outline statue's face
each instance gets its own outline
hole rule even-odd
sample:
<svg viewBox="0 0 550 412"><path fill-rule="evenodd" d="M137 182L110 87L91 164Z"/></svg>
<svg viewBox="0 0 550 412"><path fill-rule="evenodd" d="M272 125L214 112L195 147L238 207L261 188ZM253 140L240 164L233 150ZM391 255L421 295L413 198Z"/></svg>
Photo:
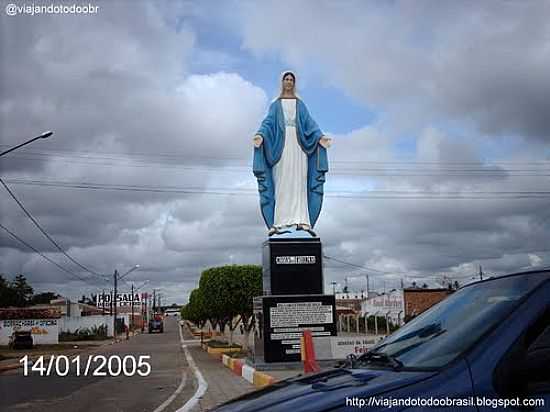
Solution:
<svg viewBox="0 0 550 412"><path fill-rule="evenodd" d="M293 92L295 84L293 76L292 76L289 74L287 74L283 79L283 90L286 92Z"/></svg>

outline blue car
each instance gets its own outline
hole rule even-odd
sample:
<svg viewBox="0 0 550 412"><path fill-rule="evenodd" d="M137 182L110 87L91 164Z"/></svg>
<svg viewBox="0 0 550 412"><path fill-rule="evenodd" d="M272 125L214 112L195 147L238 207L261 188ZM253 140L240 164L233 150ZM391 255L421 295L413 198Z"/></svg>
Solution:
<svg viewBox="0 0 550 412"><path fill-rule="evenodd" d="M223 404L216 410L220 412L275 411L273 412L386 410L397 411L550 411L550 270L539 270L492 278L467 285L404 326L358 358L350 356L345 365L316 374L288 379Z"/></svg>

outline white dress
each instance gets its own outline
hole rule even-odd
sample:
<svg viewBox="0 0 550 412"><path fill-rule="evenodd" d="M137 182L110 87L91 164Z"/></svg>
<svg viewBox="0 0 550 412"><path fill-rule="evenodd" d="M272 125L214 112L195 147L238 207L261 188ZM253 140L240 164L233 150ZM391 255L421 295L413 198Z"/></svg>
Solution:
<svg viewBox="0 0 550 412"><path fill-rule="evenodd" d="M285 142L281 158L277 164L273 167L273 176L275 188L275 202L274 225L277 229L299 224L310 226L307 196L307 183L308 161L306 153L304 153L299 144L295 126L296 118L296 99L281 99L282 106L285 120Z"/></svg>

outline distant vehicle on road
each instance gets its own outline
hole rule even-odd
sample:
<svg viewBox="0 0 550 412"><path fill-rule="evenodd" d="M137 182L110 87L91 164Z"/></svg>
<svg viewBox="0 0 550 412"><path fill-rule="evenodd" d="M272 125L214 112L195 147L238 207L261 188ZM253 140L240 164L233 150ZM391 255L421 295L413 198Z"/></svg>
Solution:
<svg viewBox="0 0 550 412"><path fill-rule="evenodd" d="M550 404L550 270L539 270L492 278L467 285L414 319L359 357L350 354L345 365L315 374L293 378L276 383L260 392L252 392L218 407L219 412L237 412L329 411L333 412L354 411L367 407L371 410L441 411L460 410L466 412L485 412L497 410L518 411L549 411Z"/></svg>
<svg viewBox="0 0 550 412"><path fill-rule="evenodd" d="M149 321L148 332L149 333L157 332L162 333L164 328L163 320L161 315L154 315L152 319Z"/></svg>
<svg viewBox="0 0 550 412"><path fill-rule="evenodd" d="M165 316L179 316L180 314L180 309L176 309L178 308L174 309L166 309L165 314Z"/></svg>

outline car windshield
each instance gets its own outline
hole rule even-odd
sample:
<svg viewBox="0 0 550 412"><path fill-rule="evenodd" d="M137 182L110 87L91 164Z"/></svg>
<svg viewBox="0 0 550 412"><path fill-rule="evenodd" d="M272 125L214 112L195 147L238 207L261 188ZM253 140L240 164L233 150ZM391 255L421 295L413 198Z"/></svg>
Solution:
<svg viewBox="0 0 550 412"><path fill-rule="evenodd" d="M548 273L535 272L518 276L503 277L463 288L427 311L372 348L370 352L385 354L401 362L403 367L416 368L439 368L456 358L466 350L493 326L502 322L519 302L524 297L543 281L549 279Z"/></svg>

